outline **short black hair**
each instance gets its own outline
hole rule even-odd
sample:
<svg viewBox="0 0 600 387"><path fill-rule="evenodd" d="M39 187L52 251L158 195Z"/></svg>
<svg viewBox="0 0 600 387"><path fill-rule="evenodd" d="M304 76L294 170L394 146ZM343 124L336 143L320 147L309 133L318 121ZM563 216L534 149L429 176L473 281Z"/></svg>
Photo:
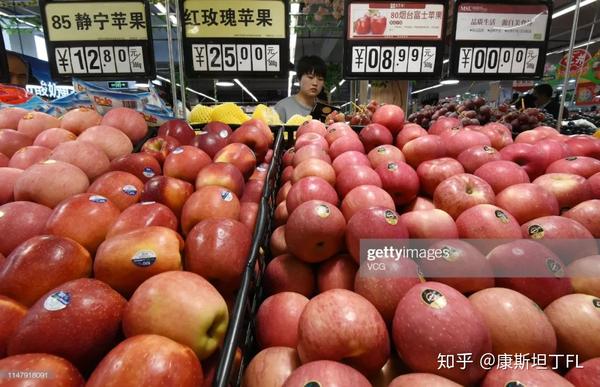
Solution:
<svg viewBox="0 0 600 387"><path fill-rule="evenodd" d="M301 79L303 75L310 74L314 74L321 77L326 78L327 72L327 66L323 59L317 56L305 56L300 59L297 64L296 68L297 78Z"/></svg>
<svg viewBox="0 0 600 387"><path fill-rule="evenodd" d="M553 89L551 85L547 84L541 84L534 87L534 91L539 95L543 95L549 97L547 98L551 98L553 94Z"/></svg>

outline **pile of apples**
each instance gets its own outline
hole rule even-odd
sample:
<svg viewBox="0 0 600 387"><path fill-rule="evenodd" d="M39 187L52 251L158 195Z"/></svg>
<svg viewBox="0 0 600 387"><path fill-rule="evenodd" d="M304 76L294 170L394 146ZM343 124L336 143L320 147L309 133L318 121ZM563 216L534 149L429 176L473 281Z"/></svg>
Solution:
<svg viewBox="0 0 600 387"><path fill-rule="evenodd" d="M149 132L142 114L129 109L113 109L103 117L88 109L74 109L59 119L46 114L13 108L0 111L0 302L0 371L43 371L51 373L52 383L64 386L97 386L161 385L178 386L209 386L213 381L229 319L229 308L233 303L247 262L268 167L273 155L273 133L263 121L249 120L235 131L223 123L208 123L200 136L183 120L173 120L160 127L157 137L147 140L138 154L131 151Z"/></svg>
<svg viewBox="0 0 600 387"><path fill-rule="evenodd" d="M595 239L600 237L600 140L589 136L567 137L546 126L523 132L513 141L510 130L501 124L462 127L458 118L439 117L428 132L418 125L404 122L404 114L398 106L386 105L398 122L368 124L357 133L344 122L327 126L313 120L299 127L295 146L285 152L274 220L277 225L270 237L271 259L264 272L265 298L255 317L258 352L243 372L244 386L441 386L480 385L487 387L517 385L556 386L596 386L600 377L600 257ZM431 240L432 247L451 249L451 258L431 261L404 259L386 263L386 273L374 275L360 255L361 239ZM478 361L483 354L578 354L581 368L562 369L560 374L550 369L499 367L483 370ZM440 367L439 355L471 353L473 364ZM474 238L489 241L486 251L469 241ZM532 278L523 278L524 270L531 270Z"/></svg>

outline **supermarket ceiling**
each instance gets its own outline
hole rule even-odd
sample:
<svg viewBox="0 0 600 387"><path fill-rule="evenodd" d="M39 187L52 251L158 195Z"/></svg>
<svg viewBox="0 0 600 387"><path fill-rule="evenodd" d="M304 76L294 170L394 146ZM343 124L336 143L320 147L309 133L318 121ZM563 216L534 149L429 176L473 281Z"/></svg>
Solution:
<svg viewBox="0 0 600 387"><path fill-rule="evenodd" d="M316 22L313 14L306 15L304 11L306 6L301 0L292 0L293 4L300 1L298 12L292 13L291 22L296 25L297 42L295 52L296 59L304 55L311 54L319 55L332 65L332 73L339 78L340 74L335 68L341 64L343 45L343 35L341 23L330 17L328 23ZM1 0L0 5L0 19L3 25L10 25L18 33L28 33L27 29L31 30L31 25L40 25L39 10L36 0ZM555 14L563 15L553 18L548 52L563 51L568 45L571 31L574 21L574 12L564 12L573 9L576 1L558 0L554 2ZM165 10L162 2L152 1L156 4L151 6L154 44L157 60L157 70L160 75L169 78ZM600 45L600 24L593 25L595 20L600 20L600 0L581 0L585 6L580 14L576 39L576 44L586 43L591 36L591 41L597 41L595 45ZM276 80L240 79L244 86L261 102L271 102L276 101L288 95L288 78ZM216 95L220 101L235 101L252 102L252 98L237 84L229 87L216 87L213 81L199 80L188 80L188 87L211 96ZM336 91L334 100L347 100L349 96L349 81ZM220 81L232 81L226 79Z"/></svg>

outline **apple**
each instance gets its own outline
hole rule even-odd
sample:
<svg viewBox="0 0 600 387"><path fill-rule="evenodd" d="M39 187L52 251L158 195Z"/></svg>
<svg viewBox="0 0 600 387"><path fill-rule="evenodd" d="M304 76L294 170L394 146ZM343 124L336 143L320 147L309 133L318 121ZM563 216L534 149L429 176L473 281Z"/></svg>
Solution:
<svg viewBox="0 0 600 387"><path fill-rule="evenodd" d="M493 353L497 355L504 354L554 354L556 350L556 339L552 325L541 309L530 299L516 291L504 288L489 288L477 292L470 296L469 300L474 307L483 317L491 332ZM521 317L511 325L505 323L517 315Z"/></svg>
<svg viewBox="0 0 600 387"><path fill-rule="evenodd" d="M565 379L572 383L574 385L580 387L592 387L597 384L600 380L600 359L597 358L586 361L579 365L570 369L565 376Z"/></svg>
<svg viewBox="0 0 600 387"><path fill-rule="evenodd" d="M317 283L319 292L322 293L331 289L345 289L353 291L354 289L354 279L359 267L354 261L352 257L346 254L340 254L320 263L317 272Z"/></svg>
<svg viewBox="0 0 600 387"><path fill-rule="evenodd" d="M178 179L165 176L156 176L145 183L141 197L141 201L152 201L164 204L172 210L175 215L179 218L185 203L194 191L194 187L189 183Z"/></svg>
<svg viewBox="0 0 600 387"><path fill-rule="evenodd" d="M313 120L308 120L298 127L298 129L296 132L298 137L306 133L316 133L324 137L327 135L327 129L324 123L315 119L311 119Z"/></svg>
<svg viewBox="0 0 600 387"><path fill-rule="evenodd" d="M297 348L299 356L303 363L326 359L345 362L365 375L371 375L380 370L390 357L390 344L385 322L375 307L365 298L353 292L343 289L332 289L318 295L311 299L305 307L300 317L298 328L298 344ZM330 327L336 328L333 334Z"/></svg>
<svg viewBox="0 0 600 387"><path fill-rule="evenodd" d="M59 128L51 128L45 130L38 135L34 140L33 145L47 147L45 148L53 149L60 144L65 142L72 141L76 140L77 136L73 133L67 130Z"/></svg>
<svg viewBox="0 0 600 387"><path fill-rule="evenodd" d="M496 161L501 159L500 153L494 148L490 146L486 145L477 145L472 147L465 150L458 155L457 159L462 165L467 173L474 173L478 168L487 163L492 161Z"/></svg>
<svg viewBox="0 0 600 387"><path fill-rule="evenodd" d="M395 136L403 129L405 116L404 112L402 108L396 105L390 104L385 104L377 108L372 117L371 120L373 123L380 124L390 130L391 134Z"/></svg>
<svg viewBox="0 0 600 387"><path fill-rule="evenodd" d="M137 143L145 137L148 132L148 127L143 115L135 110L133 109L122 107L115 107L117 108L112 108L106 113L102 119L101 125L111 126L112 127L117 128L127 135L133 143Z"/></svg>
<svg viewBox="0 0 600 387"><path fill-rule="evenodd" d="M5 155L1 153L0 154L0 167L7 167L10 159Z"/></svg>
<svg viewBox="0 0 600 387"><path fill-rule="evenodd" d="M225 188L217 186L205 186L193 193L187 200L182 210L181 221L182 232L187 235L196 224L206 219L225 218L239 220L240 210L240 202L236 195L232 192Z"/></svg>
<svg viewBox="0 0 600 387"><path fill-rule="evenodd" d="M367 257L361 257L361 250L360 241L374 239L398 239L396 240L408 239L409 236L407 228L401 220L399 215L393 209L375 205L373 207L363 208L355 212L349 220L346 229L345 239L347 248L350 254L358 264L362 263Z"/></svg>
<svg viewBox="0 0 600 387"><path fill-rule="evenodd" d="M521 239L502 244L490 251L487 257L493 268L496 276L496 286L512 289L530 298L543 308L556 299L573 291L569 279L565 277L565 266L560 257L543 244L534 241Z"/></svg>
<svg viewBox="0 0 600 387"><path fill-rule="evenodd" d="M111 161L121 156L131 153L133 149L133 144L127 135L115 128L110 126L100 125L88 128L78 136L77 141L85 141L90 142L100 147L104 151Z"/></svg>
<svg viewBox="0 0 600 387"><path fill-rule="evenodd" d="M295 147L291 147L284 152L282 158L282 162L284 166L285 167L292 166L293 162L293 159L295 155L296 150ZM312 145L316 145L314 144L309 144ZM318 147L321 149L323 148Z"/></svg>
<svg viewBox="0 0 600 387"><path fill-rule="evenodd" d="M0 239L0 254L7 256L20 244L33 237L44 233L46 222L52 213L52 209L36 203L23 201L18 201L9 203L0 206L0 235L3 235Z"/></svg>
<svg viewBox="0 0 600 387"><path fill-rule="evenodd" d="M522 132L517 135L515 139L515 143L523 143L534 144L549 137L550 133L546 132L546 131L534 129L530 129Z"/></svg>
<svg viewBox="0 0 600 387"><path fill-rule="evenodd" d="M6 356L6 349L8 341L16 329L27 312L27 308L16 301L10 298L0 295L0 359L7 357ZM3 362L0 360L0 364Z"/></svg>
<svg viewBox="0 0 600 387"><path fill-rule="evenodd" d="M562 353L578 355L579 360L584 361L600 356L600 340L598 334L600 330L600 303L599 299L591 295L579 294L568 294L556 300L546 307L544 311L555 330L558 344L558 351Z"/></svg>
<svg viewBox="0 0 600 387"><path fill-rule="evenodd" d="M540 148L546 155L546 162L548 166L556 161L564 158L569 157L569 150L566 144L553 139L546 139L535 143L536 147Z"/></svg>
<svg viewBox="0 0 600 387"><path fill-rule="evenodd" d="M434 191L433 200L435 207L444 210L455 219L464 211L478 204L493 204L495 200L494 192L491 186L484 180L474 175L465 173L452 176L441 182Z"/></svg>
<svg viewBox="0 0 600 387"><path fill-rule="evenodd" d="M90 181L94 181L96 178L110 170L111 163L108 157L102 149L93 143L82 141L69 141L59 145L49 154L49 159L69 163L80 168L86 174Z"/></svg>
<svg viewBox="0 0 600 387"><path fill-rule="evenodd" d="M401 209L403 213L414 211L428 210L435 209L435 206L430 198L419 196Z"/></svg>
<svg viewBox="0 0 600 387"><path fill-rule="evenodd" d="M211 185L218 186L229 189L239 197L243 194L245 185L242 173L232 163L226 163L221 162L217 163L213 163L202 168L197 174L195 183L197 190L203 187Z"/></svg>
<svg viewBox="0 0 600 387"><path fill-rule="evenodd" d="M125 299L103 282L94 279L82 278L61 284L42 296L28 311L8 343L8 355L14 355L28 353L45 353L60 356L71 362L84 373L91 370L108 350L115 345L119 332L124 308L127 303Z"/></svg>
<svg viewBox="0 0 600 387"><path fill-rule="evenodd" d="M429 129L429 133L433 135L438 135L450 129L458 129L461 127L460 122L457 118L445 117L441 117L431 124Z"/></svg>
<svg viewBox="0 0 600 387"><path fill-rule="evenodd" d="M300 260L290 254L284 254L276 257L267 264L265 271L264 278L266 294L270 295L285 292L296 292L310 298L317 288L315 273L311 265Z"/></svg>
<svg viewBox="0 0 600 387"><path fill-rule="evenodd" d="M396 147L402 149L406 143L416 138L424 136L428 134L428 132L420 126L416 124L410 124L406 123L402 131L396 136L395 143Z"/></svg>
<svg viewBox="0 0 600 387"><path fill-rule="evenodd" d="M380 187L382 186L382 180L379 174L370 167L368 166L357 165L355 166L351 166L342 170L336 177L336 190L340 197L343 198L353 189L362 185L370 185Z"/></svg>
<svg viewBox="0 0 600 387"><path fill-rule="evenodd" d="M458 238L458 230L454 219L445 211L438 209L430 209L428 210L417 210L404 213L400 216L400 221L406 226L410 239L435 239Z"/></svg>
<svg viewBox="0 0 600 387"><path fill-rule="evenodd" d="M487 124L475 130L476 130L486 135L490 139L492 147L496 149L501 149L508 145L513 143L512 133L507 127L502 124L494 122L491 122Z"/></svg>
<svg viewBox="0 0 600 387"><path fill-rule="evenodd" d="M235 130L229 138L230 143L239 143L247 145L255 154L257 162L263 162L264 159L269 148L269 137L267 137L261 128L256 125L244 123L239 128Z"/></svg>
<svg viewBox="0 0 600 387"><path fill-rule="evenodd" d="M533 366L526 366L522 368L514 367L510 367L503 369L497 367L493 367L486 376L481 385L483 387L490 387L505 386L509 387L513 385L518 386L542 386L565 387L572 387L574 386L549 367L555 367L551 365L552 361L548 361L548 368L536 368Z"/></svg>
<svg viewBox="0 0 600 387"><path fill-rule="evenodd" d="M354 368L335 361L325 360L319 360L306 363L295 369L286 380L281 387L311 386L311 383L320 386L341 386L364 387L369 387L373 385L366 379L364 375L359 372Z"/></svg>
<svg viewBox="0 0 600 387"><path fill-rule="evenodd" d="M212 163L211 158L203 151L195 147L189 145L185 145L176 148L166 157L163 166L163 171L164 175L176 178L192 183L196 182L196 178L200 170Z"/></svg>
<svg viewBox="0 0 600 387"><path fill-rule="evenodd" d="M530 178L526 171L520 166L512 161L500 160L491 161L478 168L474 173L474 175L482 179L488 183L496 194L498 194L506 188L513 185L526 183L530 183Z"/></svg>
<svg viewBox="0 0 600 387"><path fill-rule="evenodd" d="M142 384L147 386L158 385L173 385L185 387L193 387L201 385L203 380L203 374L201 365L198 359L190 348L163 336L155 335L139 335L125 340L110 351L98 365L87 381L86 386L93 387L113 387L137 384ZM168 363L168 367L163 366Z"/></svg>
<svg viewBox="0 0 600 387"><path fill-rule="evenodd" d="M285 225L276 227L271 235L270 240L270 251L272 256L276 257L280 255L284 254L288 252L287 247L285 240Z"/></svg>
<svg viewBox="0 0 600 387"><path fill-rule="evenodd" d="M52 208L65 199L69 197L86 191L89 186L89 180L85 173L79 168L71 164L60 161L52 160L48 160L41 163L35 164L23 172L18 178L15 183L14 190L14 196L16 201L32 201Z"/></svg>
<svg viewBox="0 0 600 387"><path fill-rule="evenodd" d="M140 285L131 298L125 309L123 320L123 329L125 336L130 337L141 334L157 334L167 337L191 348L201 362L215 352L223 342L229 320L229 316L226 302L213 285L199 275L190 272L180 271L171 271L155 275Z"/></svg>
<svg viewBox="0 0 600 387"><path fill-rule="evenodd" d="M273 149L269 149L266 154L263 163L270 164L272 164L271 163L273 159L274 154L274 150Z"/></svg>
<svg viewBox="0 0 600 387"><path fill-rule="evenodd" d="M22 378L16 379L14 383L10 382L3 382L6 386L14 385L41 386L47 383L47 379L52 378L54 384L63 387L79 387L84 385L85 381L79 371L68 361L60 357L48 354L36 353L25 354L12 356L0 360L0 369L5 370L13 370L27 374L36 375L39 379L27 378Z"/></svg>
<svg viewBox="0 0 600 387"><path fill-rule="evenodd" d="M354 151L362 153L366 153L365 147L361 141L358 136L345 135L339 138L334 141L331 145L329 150L329 154L333 160L342 154L349 151Z"/></svg>
<svg viewBox="0 0 600 387"><path fill-rule="evenodd" d="M211 283L219 290L225 293L232 292L240 286L242 276L248 260L253 239L250 229L239 221L220 218L222 219L207 219L200 222L193 227L186 238L184 265L185 269L200 275Z"/></svg>
<svg viewBox="0 0 600 387"><path fill-rule="evenodd" d="M277 205L286 200L290 190L291 190L292 185L291 181L288 181L284 184L283 184L277 193L276 199L276 203Z"/></svg>
<svg viewBox="0 0 600 387"><path fill-rule="evenodd" d="M320 200L331 204L337 206L339 202L339 199L335 189L326 181L320 177L316 176L307 176L292 185L285 200L285 204L288 214L293 213L296 208L303 203L310 200Z"/></svg>
<svg viewBox="0 0 600 387"><path fill-rule="evenodd" d="M276 207L274 215L275 224L275 228L286 224L289 217L289 213L287 209L287 206L285 202L282 202Z"/></svg>
<svg viewBox="0 0 600 387"><path fill-rule="evenodd" d="M331 164L331 159L327 151L320 146L315 144L310 144L296 150L293 157L291 165L295 167L299 165L303 161L314 158L319 159Z"/></svg>
<svg viewBox="0 0 600 387"><path fill-rule="evenodd" d="M281 175L280 179L282 184L284 184L289 181L291 182L293 177L294 171L294 167L290 165L290 166L285 167L282 172Z"/></svg>
<svg viewBox="0 0 600 387"><path fill-rule="evenodd" d="M262 180L249 180L247 184L245 185L243 194L240 199L240 202L260 203L263 194L265 182Z"/></svg>
<svg viewBox="0 0 600 387"><path fill-rule="evenodd" d="M214 134L224 139L226 139L232 134L232 130L230 126L225 123L217 121L213 121L206 124L202 129L205 132L209 134Z"/></svg>
<svg viewBox="0 0 600 387"><path fill-rule="evenodd" d="M574 136L566 139L566 144L570 152L570 156L584 156L591 157L597 159L600 157L600 142L596 138L589 136Z"/></svg>
<svg viewBox="0 0 600 387"><path fill-rule="evenodd" d="M255 230L258 216L259 208L259 204L252 202L240 202L240 222L246 226L253 236Z"/></svg>
<svg viewBox="0 0 600 387"><path fill-rule="evenodd" d="M460 385L446 378L430 373L410 373L399 376L392 380L388 387L459 387Z"/></svg>
<svg viewBox="0 0 600 387"><path fill-rule="evenodd" d="M20 149L26 146L29 146L33 144L33 140L28 136L22 133L12 129L0 129L0 153L1 153L10 158Z"/></svg>
<svg viewBox="0 0 600 387"><path fill-rule="evenodd" d="M349 167L354 166L371 166L371 163L368 157L363 153L356 151L347 151L338 156L334 161L333 159L332 165L336 173L339 174L344 170Z"/></svg>
<svg viewBox="0 0 600 387"><path fill-rule="evenodd" d="M156 136L145 141L141 148L141 152L147 153L153 157L162 165L168 155L181 145L178 140L172 137L166 136L164 137L160 136Z"/></svg>
<svg viewBox="0 0 600 387"><path fill-rule="evenodd" d="M478 204L463 211L456 219L456 224L460 238L471 239L511 239L515 238L519 239L521 236L521 231L520 224L512 214L502 208L489 204Z"/></svg>
<svg viewBox="0 0 600 387"><path fill-rule="evenodd" d="M244 372L242 384L246 387L282 386L286 380L295 369L301 366L301 362L295 349L286 347L270 347L259 352L250 362Z"/></svg>
<svg viewBox="0 0 600 387"><path fill-rule="evenodd" d="M402 206L411 202L419 194L419 177L413 168L404 162L400 161L394 161L378 166L375 171L381 179L383 189L390 194L393 199L396 206Z"/></svg>
<svg viewBox="0 0 600 387"><path fill-rule="evenodd" d="M261 119L253 118L248 120L247 120L242 124L238 130L243 127L256 127L261 130L265 137L268 139L269 147L273 145L274 141L274 134L266 122ZM230 142L235 142L234 140Z"/></svg>
<svg viewBox="0 0 600 387"><path fill-rule="evenodd" d="M465 170L459 161L448 157L442 157L442 158L424 161L417 167L416 172L420 182L421 190L428 195L432 196L439 184L446 179L452 176L465 173Z"/></svg>
<svg viewBox="0 0 600 387"><path fill-rule="evenodd" d="M17 129L19 121L26 115L28 114L28 110L22 108L16 107L6 107L0 110L0 127L3 128L13 129Z"/></svg>
<svg viewBox="0 0 600 387"><path fill-rule="evenodd" d="M244 144L238 143L232 143L221 149L214 157L213 162L227 162L232 164L237 167L246 179L250 177L256 167L257 159L253 151L249 147Z"/></svg>
<svg viewBox="0 0 600 387"><path fill-rule="evenodd" d="M190 145L194 146L202 150L206 153L213 159L217 153L226 146L229 142L227 137L223 137L217 134L211 133L203 133L198 135L191 141Z"/></svg>
<svg viewBox="0 0 600 387"><path fill-rule="evenodd" d="M392 335L397 351L403 360L413 371L434 373L464 385L474 383L483 378L485 372L478 363L482 355L492 351L491 335L483 317L469 302L467 298L453 288L437 282L424 282L411 288L399 303L393 320ZM449 354L468 353L472 355L473 363L466 366L462 371L460 367L439 369L438 358L440 353ZM423 337L431 337L436 339L423 341ZM417 346L420 351L414 351Z"/></svg>
<svg viewBox="0 0 600 387"><path fill-rule="evenodd" d="M330 147L334 141L342 137L346 136L350 136L358 138L358 134L347 124L343 122L336 122L336 123L329 125L327 129L327 133L325 137Z"/></svg>
<svg viewBox="0 0 600 387"><path fill-rule="evenodd" d="M532 180L542 175L545 171L549 164L545 151L531 144L523 143L515 143L507 146L500 150L500 153L503 160L512 161L521 166Z"/></svg>
<svg viewBox="0 0 600 387"><path fill-rule="evenodd" d="M491 141L486 135L477 131L465 129L451 129L439 134L444 142L448 156L454 158L458 157L463 151L475 146L486 146L491 147Z"/></svg>
<svg viewBox="0 0 600 387"><path fill-rule="evenodd" d="M378 166L386 164L390 162L397 161L405 162L405 158L400 149L392 145L381 145L373 148L368 154L368 158L371 164L372 168L376 169Z"/></svg>
<svg viewBox="0 0 600 387"><path fill-rule="evenodd" d="M329 144L325 138L325 137L316 133L305 133L307 134L298 135L294 145L296 152L305 146L312 144L316 145L320 147L324 150L328 152L330 148Z"/></svg>
<svg viewBox="0 0 600 387"><path fill-rule="evenodd" d="M406 159L406 162L416 169L422 162L429 160L441 158L446 156L446 150L444 142L440 136L428 134L424 136L418 137L408 142L403 146L402 151Z"/></svg>
<svg viewBox="0 0 600 387"><path fill-rule="evenodd" d="M2 186L0 186L0 205L14 201L14 188L15 184L19 177L24 171L21 169L5 167L0 167L0 181L2 181Z"/></svg>
<svg viewBox="0 0 600 387"><path fill-rule="evenodd" d="M180 119L174 119L166 122L162 124L159 128L158 132L158 136L164 137L167 136L175 138L181 145L189 145L196 136L196 134L194 130L186 120Z"/></svg>
<svg viewBox="0 0 600 387"><path fill-rule="evenodd" d="M543 187L537 184L527 183L522 183L509 186L496 195L496 204L500 207L506 210L521 224L525 223L533 219L545 216L554 216L559 215L559 205L555 196Z"/></svg>
<svg viewBox="0 0 600 387"><path fill-rule="evenodd" d="M595 296L596 297L600 297L600 255L592 255L594 256L583 257L572 262L567 268L567 274L571 281L575 293L581 293Z"/></svg>
<svg viewBox="0 0 600 387"><path fill-rule="evenodd" d="M306 297L298 293L290 292L281 292L265 299L260 306L256 315L256 329L257 341L260 349L272 347L288 347L295 348L298 343L298 326L301 314L310 300ZM282 327L285 326L285 330L281 329L277 330L273 327Z"/></svg>
<svg viewBox="0 0 600 387"><path fill-rule="evenodd" d="M582 202L592 199L591 190L589 184L584 177L575 174L559 173L550 173L539 177L532 182L541 186L547 190L553 193L558 201L561 212L569 209Z"/></svg>
<svg viewBox="0 0 600 387"><path fill-rule="evenodd" d="M344 216L348 222L354 214L363 209L365 209L378 206L390 209L395 209L394 201L391 195L383 189L373 185L361 185L351 190L345 197L342 202L341 209Z"/></svg>
<svg viewBox="0 0 600 387"><path fill-rule="evenodd" d="M595 238L600 238L600 224L597 219L600 219L600 200L590 200L582 202L564 213L563 216L575 220L588 229Z"/></svg>
<svg viewBox="0 0 600 387"><path fill-rule="evenodd" d="M145 202L141 203L137 203L123 210L109 230L106 236L107 239L117 235L138 229L153 226L157 226L166 227L176 231L178 230L178 220L174 213L166 206L162 204L154 202Z"/></svg>
<svg viewBox="0 0 600 387"><path fill-rule="evenodd" d="M596 173L587 180L591 191L592 199L600 199L600 173Z"/></svg>
<svg viewBox="0 0 600 387"><path fill-rule="evenodd" d="M565 158L557 160L550 164L546 170L546 173L566 173L579 175L588 178L597 173L600 173L600 160L589 157L581 156L570 156Z"/></svg>
<svg viewBox="0 0 600 387"><path fill-rule="evenodd" d="M46 129L60 127L61 121L57 118L50 115L46 113L36 111L32 111L23 116L19 122L17 128L18 131L31 138L32 141L43 131Z"/></svg>
<svg viewBox="0 0 600 387"><path fill-rule="evenodd" d="M336 174L334 169L331 165L324 161L319 159L309 159L304 161L294 168L292 172L291 180L293 184L297 183L301 179L305 177L312 176L317 176L322 178L326 181L333 186L335 186L336 180ZM283 173L285 174L285 169Z"/></svg>
<svg viewBox="0 0 600 387"><path fill-rule="evenodd" d="M110 168L113 171L121 171L131 173L144 183L156 176L162 174L162 168L156 159L150 155L144 152L132 153L117 158L111 161Z"/></svg>
<svg viewBox="0 0 600 387"><path fill-rule="evenodd" d="M86 192L99 195L107 198L121 211L136 203L140 200L144 186L141 180L129 173L121 171L113 171L105 174L96 179L90 186Z"/></svg>
<svg viewBox="0 0 600 387"><path fill-rule="evenodd" d="M372 123L362 128L359 134L360 139L364 145L367 152L371 151L371 150L380 145L389 144L393 143L394 139L390 130L386 127L380 124L376 123Z"/></svg>
<svg viewBox="0 0 600 387"><path fill-rule="evenodd" d="M386 324L391 325L397 306L400 301L412 287L420 283L422 278L419 274L419 270L417 265L412 259L402 258L399 261L385 262L385 273L376 273L369 270L366 264L361 265L356 275L354 283L354 291L368 300L380 313Z"/></svg>
<svg viewBox="0 0 600 387"><path fill-rule="evenodd" d="M87 128L100 125L103 118L95 109L91 108L81 107L69 111L62 116L60 120L60 128L67 130L76 135L80 134ZM115 126L107 123L104 125Z"/></svg>
<svg viewBox="0 0 600 387"><path fill-rule="evenodd" d="M44 161L49 157L52 152L53 151L48 148L33 145L22 148L14 154L11 158L7 167L20 169L24 170L36 163Z"/></svg>

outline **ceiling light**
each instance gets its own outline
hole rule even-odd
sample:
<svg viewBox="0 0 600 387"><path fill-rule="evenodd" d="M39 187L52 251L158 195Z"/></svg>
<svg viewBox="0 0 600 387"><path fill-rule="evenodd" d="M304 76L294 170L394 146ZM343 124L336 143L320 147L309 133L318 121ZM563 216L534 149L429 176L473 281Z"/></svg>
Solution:
<svg viewBox="0 0 600 387"><path fill-rule="evenodd" d="M300 86L300 83L299 82L295 82L294 81L293 86Z"/></svg>
<svg viewBox="0 0 600 387"><path fill-rule="evenodd" d="M242 83L242 82L237 79L234 79L234 82L238 84L255 102L258 102L258 100Z"/></svg>
<svg viewBox="0 0 600 387"><path fill-rule="evenodd" d="M338 86L340 86L341 87L346 81L347 80L343 79L339 82Z"/></svg>
<svg viewBox="0 0 600 387"><path fill-rule="evenodd" d="M459 83L461 81L452 79L448 79L446 80L442 80L440 83L440 84L445 85L455 85Z"/></svg>
<svg viewBox="0 0 600 387"><path fill-rule="evenodd" d="M186 90L210 100L217 102L217 100L216 99L188 87L186 87ZM168 83L171 83L171 81L167 78L157 75L157 79L164 81ZM176 86L179 87L181 85L176 83Z"/></svg>
<svg viewBox="0 0 600 387"><path fill-rule="evenodd" d="M165 6L161 3L157 3L156 5L155 3L155 7L160 13L162 15L166 14L166 10Z"/></svg>
<svg viewBox="0 0 600 387"><path fill-rule="evenodd" d="M449 62L449 58L447 58L443 60L443 64L445 64Z"/></svg>
<svg viewBox="0 0 600 387"><path fill-rule="evenodd" d="M567 82L571 83L575 83L576 81L576 79L571 79Z"/></svg>
<svg viewBox="0 0 600 387"><path fill-rule="evenodd" d="M576 8L576 4L574 4L557 11L552 15L552 19L554 19L569 13L573 12ZM588 5L592 4L597 1L595 0L585 0L580 3L580 9Z"/></svg>
<svg viewBox="0 0 600 387"><path fill-rule="evenodd" d="M172 23L176 26L177 26L178 22L176 16L174 15L170 15L170 19Z"/></svg>
<svg viewBox="0 0 600 387"><path fill-rule="evenodd" d="M439 84L425 88L418 90L414 91L411 93L412 95L420 93L424 91L430 90L436 88L443 86L441 83Z"/></svg>
<svg viewBox="0 0 600 387"><path fill-rule="evenodd" d="M331 95L332 94L337 90L337 86L335 87L333 87L330 91Z"/></svg>
<svg viewBox="0 0 600 387"><path fill-rule="evenodd" d="M233 87L235 84L233 82L221 81L217 81L216 84L216 86L221 87Z"/></svg>

